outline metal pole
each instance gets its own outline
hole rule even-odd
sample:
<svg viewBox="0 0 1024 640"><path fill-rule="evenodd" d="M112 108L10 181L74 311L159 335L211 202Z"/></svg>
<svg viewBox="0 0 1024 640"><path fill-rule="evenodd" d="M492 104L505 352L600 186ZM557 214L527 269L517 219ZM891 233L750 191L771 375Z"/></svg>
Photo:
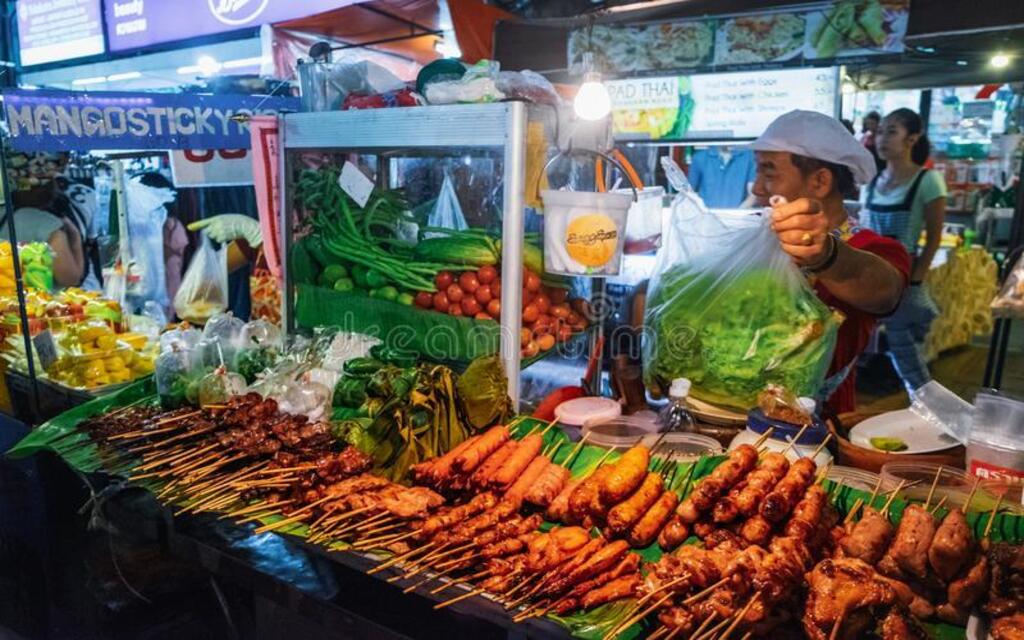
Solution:
<svg viewBox="0 0 1024 640"><path fill-rule="evenodd" d="M6 151L6 140L0 140L0 186L0 197L3 201L8 229L8 235L11 246L11 253L19 308L20 324L26 355L28 374L31 382L30 407L29 413L33 424L40 419L39 410L40 400L31 339L28 322L23 276L20 262L14 216L14 207L10 197L11 191L7 178Z"/></svg>
<svg viewBox="0 0 1024 640"><path fill-rule="evenodd" d="M518 102L507 103L506 136L504 148L503 216L502 229L502 278L500 332L500 354L504 362L508 383L508 394L516 411L519 410L520 395L521 349L520 341L523 275L523 265L525 174L526 133L527 121L525 104Z"/></svg>
<svg viewBox="0 0 1024 640"><path fill-rule="evenodd" d="M280 264L283 286L281 305L282 326L286 334L292 334L295 330L295 320L293 311L295 299L294 292L294 284L290 273L289 260L292 253L292 247L293 237L289 205L289 196L292 188L286 146L286 115L282 114L277 116L278 128L278 142L277 147L279 154L278 195L277 202L279 207L280 227L282 235L280 253L282 257ZM267 185L270 190L273 198L273 185Z"/></svg>

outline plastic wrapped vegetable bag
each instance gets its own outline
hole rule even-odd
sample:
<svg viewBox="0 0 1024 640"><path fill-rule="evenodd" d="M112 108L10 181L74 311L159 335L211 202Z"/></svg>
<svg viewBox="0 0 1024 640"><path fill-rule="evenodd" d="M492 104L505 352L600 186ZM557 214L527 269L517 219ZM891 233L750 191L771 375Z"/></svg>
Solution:
<svg viewBox="0 0 1024 640"><path fill-rule="evenodd" d="M195 324L203 324L216 314L225 310L228 305L228 278L225 248L215 249L211 240L203 233L200 247L196 251L184 275L180 286L174 298L174 309L179 317Z"/></svg>
<svg viewBox="0 0 1024 640"><path fill-rule="evenodd" d="M757 404L758 393L769 384L777 384L799 395L814 396L820 390L832 356L839 320L816 296L803 275L783 251L765 216L752 213L711 213L688 184L684 184L673 205L672 217L650 281L646 308L643 353L645 383L653 390L664 389L674 377L688 377L692 382L691 395L706 402L745 411Z"/></svg>

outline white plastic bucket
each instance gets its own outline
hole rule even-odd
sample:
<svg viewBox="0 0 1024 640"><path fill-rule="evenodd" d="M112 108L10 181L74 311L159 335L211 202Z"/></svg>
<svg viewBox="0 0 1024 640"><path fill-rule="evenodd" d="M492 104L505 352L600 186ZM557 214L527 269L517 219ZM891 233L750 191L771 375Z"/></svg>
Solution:
<svg viewBox="0 0 1024 640"><path fill-rule="evenodd" d="M663 206L664 188L659 186L638 189L638 200L632 203L629 210L625 238L626 242L624 251L628 254L633 253L647 253L660 247L663 230ZM616 189L613 193L621 193L629 195L633 193L631 189Z"/></svg>
<svg viewBox="0 0 1024 640"><path fill-rule="evenodd" d="M619 274L629 208L633 200L632 194L544 190L541 194L544 205L544 253L545 269L546 273L576 276L605 276Z"/></svg>

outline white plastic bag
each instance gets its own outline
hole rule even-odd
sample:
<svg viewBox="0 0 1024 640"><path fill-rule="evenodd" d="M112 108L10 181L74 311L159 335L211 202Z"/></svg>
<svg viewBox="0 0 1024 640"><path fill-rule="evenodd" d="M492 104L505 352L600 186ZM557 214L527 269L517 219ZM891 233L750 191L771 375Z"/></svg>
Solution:
<svg viewBox="0 0 1024 640"><path fill-rule="evenodd" d="M450 175L446 172L444 180L437 200L428 218L428 227L445 228L459 231L466 230L469 226L461 209ZM437 232L425 232L424 238L435 237L445 235Z"/></svg>
<svg viewBox="0 0 1024 640"><path fill-rule="evenodd" d="M202 324L216 314L225 310L228 305L228 278L225 248L215 249L212 242L204 232L201 244L188 267L174 299L174 308L179 317L195 324Z"/></svg>
<svg viewBox="0 0 1024 640"><path fill-rule="evenodd" d="M664 388L672 379L684 377L692 381L691 395L706 402L745 411L757 404L757 395L769 384L779 385L800 397L820 394L835 344L839 321L816 295L788 255L784 253L766 215L710 213L683 177L680 192L673 203L672 214L648 289L643 350L645 383L653 390Z"/></svg>
<svg viewBox="0 0 1024 640"><path fill-rule="evenodd" d="M933 380L910 393L911 401L910 411L960 443L966 445L971 435L972 425L975 421L975 408L939 383Z"/></svg>

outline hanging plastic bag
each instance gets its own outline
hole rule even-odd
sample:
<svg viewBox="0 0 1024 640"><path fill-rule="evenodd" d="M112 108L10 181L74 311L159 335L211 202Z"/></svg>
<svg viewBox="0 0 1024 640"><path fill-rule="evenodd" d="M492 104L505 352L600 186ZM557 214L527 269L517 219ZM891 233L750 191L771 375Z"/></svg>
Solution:
<svg viewBox="0 0 1024 640"><path fill-rule="evenodd" d="M692 381L691 395L703 401L744 411L756 405L759 392L769 384L778 384L800 396L816 396L820 390L831 359L840 320L816 296L803 275L783 251L766 215L711 214L686 181L673 204L672 214L650 283L645 316L646 331L643 349L645 383L654 391L666 388L670 380L684 376Z"/></svg>
<svg viewBox="0 0 1024 640"><path fill-rule="evenodd" d="M458 231L467 230L469 226L461 209L450 175L446 171L439 195L432 211L428 217L428 227L444 228ZM436 237L445 235L437 232L427 232L423 234L424 238Z"/></svg>
<svg viewBox="0 0 1024 640"><path fill-rule="evenodd" d="M228 305L228 279L225 249L216 250L211 241L204 232L200 246L191 260L174 299L174 308L179 317L195 324L203 324L214 315L225 310Z"/></svg>
<svg viewBox="0 0 1024 640"><path fill-rule="evenodd" d="M1022 253L1008 273L1003 285L991 305L992 310L995 317L1024 319L1024 253Z"/></svg>
<svg viewBox="0 0 1024 640"><path fill-rule="evenodd" d="M128 182L125 190L127 203L129 246L132 278L128 278L127 300L130 313L141 307L148 301L154 301L165 308L169 302L166 284L163 241L163 229L167 216L166 204L174 201L176 193L173 189L151 187L142 183L140 177L135 177Z"/></svg>

